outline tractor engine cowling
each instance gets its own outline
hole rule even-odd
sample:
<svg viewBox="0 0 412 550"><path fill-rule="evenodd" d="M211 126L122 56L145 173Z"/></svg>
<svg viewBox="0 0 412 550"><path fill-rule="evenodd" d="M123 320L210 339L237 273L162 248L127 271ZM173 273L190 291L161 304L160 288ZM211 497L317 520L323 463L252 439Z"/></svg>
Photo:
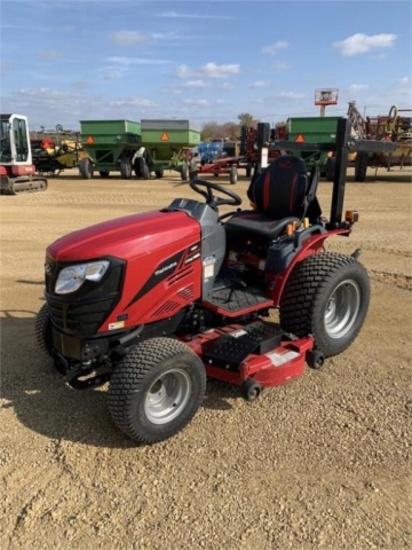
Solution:
<svg viewBox="0 0 412 550"><path fill-rule="evenodd" d="M59 331L77 338L82 338L113 331L119 331L171 317L200 297L202 292L202 259L201 224L185 212L166 210L133 215L92 226L72 233L56 241L48 247L46 255L46 297L53 325Z"/></svg>

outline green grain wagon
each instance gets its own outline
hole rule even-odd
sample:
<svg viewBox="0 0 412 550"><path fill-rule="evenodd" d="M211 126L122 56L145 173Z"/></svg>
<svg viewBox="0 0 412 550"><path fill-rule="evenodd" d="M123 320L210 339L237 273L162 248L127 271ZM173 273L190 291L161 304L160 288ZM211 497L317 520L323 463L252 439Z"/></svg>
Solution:
<svg viewBox="0 0 412 550"><path fill-rule="evenodd" d="M167 120L143 119L141 122L141 129L142 143L146 149L145 161L147 166L146 170L141 162L139 167L136 162L135 170L144 176L141 172L144 170L155 173L157 177L162 177L165 170L174 170L179 172L183 180L187 180L189 173L189 164L191 156L191 149L200 143L200 131L196 128L187 120Z"/></svg>
<svg viewBox="0 0 412 550"><path fill-rule="evenodd" d="M81 160L79 164L79 172L82 177L88 179L92 177L95 170L99 172L102 177L107 177L112 172L120 172L123 179L129 179L132 174L132 160L136 152L141 145L141 127L140 123L128 120L85 120L80 121L81 133L81 144L87 152L90 157Z"/></svg>
<svg viewBox="0 0 412 550"><path fill-rule="evenodd" d="M336 139L336 128L339 117L328 117L295 117L287 119L287 137L288 141L302 141L310 143L335 143ZM309 168L314 162L318 162L321 175L326 177L327 180L333 180L335 166L334 159L329 157L326 152L318 153L300 152Z"/></svg>

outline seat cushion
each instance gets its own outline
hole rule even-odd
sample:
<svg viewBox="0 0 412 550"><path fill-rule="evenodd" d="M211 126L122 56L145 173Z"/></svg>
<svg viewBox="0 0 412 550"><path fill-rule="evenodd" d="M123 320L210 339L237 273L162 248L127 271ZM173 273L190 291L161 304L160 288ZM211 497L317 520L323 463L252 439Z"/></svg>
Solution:
<svg viewBox="0 0 412 550"><path fill-rule="evenodd" d="M274 220L256 211L241 211L236 213L226 222L225 226L226 230L229 234L234 233L237 235L244 234L251 237L256 236L263 238L266 240L273 240L282 234L289 223L295 222L299 223L299 218L291 216L278 220Z"/></svg>

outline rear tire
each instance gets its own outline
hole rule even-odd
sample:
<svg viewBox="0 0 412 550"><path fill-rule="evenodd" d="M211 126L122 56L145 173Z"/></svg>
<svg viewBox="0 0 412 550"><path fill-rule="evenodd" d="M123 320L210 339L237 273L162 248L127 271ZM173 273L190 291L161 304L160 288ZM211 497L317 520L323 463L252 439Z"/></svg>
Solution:
<svg viewBox="0 0 412 550"><path fill-rule="evenodd" d="M368 157L367 153L362 152L358 152L356 156L355 165L355 181L362 182L364 182L366 178L368 163Z"/></svg>
<svg viewBox="0 0 412 550"><path fill-rule="evenodd" d="M316 348L322 351L326 357L339 354L352 344L356 338L365 320L370 300L370 284L366 270L355 258L335 253L323 252L309 257L296 265L289 277L282 296L280 307L280 322L283 330L302 337L312 334L314 338Z"/></svg>
<svg viewBox="0 0 412 550"><path fill-rule="evenodd" d="M187 181L189 178L189 167L187 163L188 162L183 162L181 166L181 177L182 181Z"/></svg>
<svg viewBox="0 0 412 550"><path fill-rule="evenodd" d="M135 173L138 178L141 178L146 180L150 179L150 171L148 166L144 158L140 157L139 157L135 159L134 163L134 167Z"/></svg>
<svg viewBox="0 0 412 550"><path fill-rule="evenodd" d="M132 174L132 166L130 161L128 160L122 160L120 163L120 172L122 179L130 179Z"/></svg>
<svg viewBox="0 0 412 550"><path fill-rule="evenodd" d="M88 158L84 158L80 160L79 165L79 170L80 176L84 179L91 179L93 176L93 172L94 170L93 165L90 159Z"/></svg>
<svg viewBox="0 0 412 550"><path fill-rule="evenodd" d="M202 360L182 342L169 338L152 338L132 348L128 354L117 366L111 378L108 399L109 410L114 421L118 428L131 438L142 443L152 443L164 440L172 436L184 428L194 416L203 400L206 386L206 375Z"/></svg>
<svg viewBox="0 0 412 550"><path fill-rule="evenodd" d="M141 170L142 178L146 180L149 180L150 178L150 171L148 166L146 162L144 160L143 163Z"/></svg>
<svg viewBox="0 0 412 550"><path fill-rule="evenodd" d="M195 160L191 160L189 167L189 178L190 180L194 179L198 177L198 168L197 164Z"/></svg>

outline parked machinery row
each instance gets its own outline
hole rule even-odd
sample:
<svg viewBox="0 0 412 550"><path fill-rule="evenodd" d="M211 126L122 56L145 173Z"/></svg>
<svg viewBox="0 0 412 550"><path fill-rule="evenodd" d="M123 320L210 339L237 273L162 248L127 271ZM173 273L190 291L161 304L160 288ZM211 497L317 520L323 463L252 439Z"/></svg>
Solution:
<svg viewBox="0 0 412 550"><path fill-rule="evenodd" d="M348 117L350 119L353 131L358 138L377 141L385 141L395 143L397 148L392 152L362 152L357 154L355 165L355 181L364 181L366 177L368 167L374 167L376 171L380 167L385 167L389 172L395 165L401 169L406 165L412 165L412 117L405 113L412 113L412 109L398 109L395 105L390 108L388 115L380 115L376 117L363 117L357 108L355 102L349 102Z"/></svg>

